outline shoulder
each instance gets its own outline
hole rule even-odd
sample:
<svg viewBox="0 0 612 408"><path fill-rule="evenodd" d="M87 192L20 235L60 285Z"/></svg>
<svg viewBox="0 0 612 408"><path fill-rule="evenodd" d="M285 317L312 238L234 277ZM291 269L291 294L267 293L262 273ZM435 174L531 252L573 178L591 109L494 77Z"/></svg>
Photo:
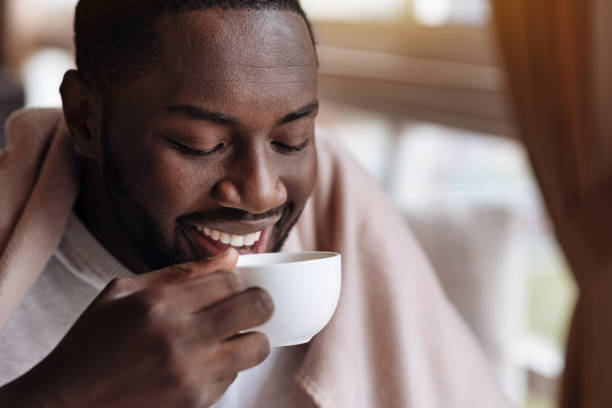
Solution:
<svg viewBox="0 0 612 408"><path fill-rule="evenodd" d="M316 188L312 198L312 206L317 227L318 245L322 244L329 249L338 250L342 248L358 254L362 262L376 261L397 265L397 259L399 252L405 260L404 265L412 265L417 270L425 270L429 272L431 268L420 246L409 229L405 218L386 192L351 155L338 138L331 134L323 132L317 132L317 147L319 158L319 171ZM393 274L392 269L399 272L405 269L401 268L375 268Z"/></svg>
<svg viewBox="0 0 612 408"><path fill-rule="evenodd" d="M61 110L56 108L41 109L29 108L25 108L17 111L10 115L5 124L5 132L6 144L4 148L0 150L0 162L7 162L7 157L9 152L14 152L16 156L21 156L26 154L32 156L31 152L41 152L48 144L56 128L62 117Z"/></svg>
<svg viewBox="0 0 612 408"><path fill-rule="evenodd" d="M17 135L29 135L34 131L38 131L45 129L53 130L63 115L60 108L25 108L14 112L8 118L5 123L5 127L7 138L14 137Z"/></svg>

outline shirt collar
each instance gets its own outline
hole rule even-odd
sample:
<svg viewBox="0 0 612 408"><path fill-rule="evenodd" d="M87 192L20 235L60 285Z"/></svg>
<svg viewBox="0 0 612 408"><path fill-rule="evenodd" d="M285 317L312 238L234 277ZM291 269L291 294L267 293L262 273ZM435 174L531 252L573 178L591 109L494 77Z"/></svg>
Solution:
<svg viewBox="0 0 612 408"><path fill-rule="evenodd" d="M79 278L97 289L102 290L112 279L134 276L134 274L123 265L102 246L83 224L73 211L69 217L61 243L56 251L55 256L67 269Z"/></svg>

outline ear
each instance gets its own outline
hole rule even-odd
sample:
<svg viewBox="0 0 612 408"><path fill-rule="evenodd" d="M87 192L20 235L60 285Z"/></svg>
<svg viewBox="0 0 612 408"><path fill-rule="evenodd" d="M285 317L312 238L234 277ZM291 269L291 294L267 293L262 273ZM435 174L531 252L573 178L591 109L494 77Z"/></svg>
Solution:
<svg viewBox="0 0 612 408"><path fill-rule="evenodd" d="M65 119L72 139L77 150L80 154L98 162L102 161L102 154L101 147L102 101L97 97L98 93L91 88L81 73L75 70L70 70L65 73L60 89L63 105Z"/></svg>

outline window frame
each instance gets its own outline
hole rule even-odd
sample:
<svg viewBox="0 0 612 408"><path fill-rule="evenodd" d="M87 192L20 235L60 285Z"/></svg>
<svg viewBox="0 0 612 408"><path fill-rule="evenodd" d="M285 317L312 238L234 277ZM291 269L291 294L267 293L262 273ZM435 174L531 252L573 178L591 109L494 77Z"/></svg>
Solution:
<svg viewBox="0 0 612 408"><path fill-rule="evenodd" d="M368 109L394 117L403 117L508 137L515 137L516 132L513 123L507 91L505 75L497 54L492 26L451 26L429 27L420 25L413 20L410 24L394 23L390 24L376 23L314 22L321 60L320 87L321 96L337 103ZM389 61L396 61L401 57L406 68L404 77L395 76L392 81L387 77ZM370 70L367 75L360 75L359 71L366 59L370 64L379 65L380 71ZM486 87L479 84L484 72L488 73L487 77L492 78ZM454 64L461 68L461 76L448 70ZM334 58L333 50L337 50L342 57ZM438 73L437 80L427 73Z"/></svg>

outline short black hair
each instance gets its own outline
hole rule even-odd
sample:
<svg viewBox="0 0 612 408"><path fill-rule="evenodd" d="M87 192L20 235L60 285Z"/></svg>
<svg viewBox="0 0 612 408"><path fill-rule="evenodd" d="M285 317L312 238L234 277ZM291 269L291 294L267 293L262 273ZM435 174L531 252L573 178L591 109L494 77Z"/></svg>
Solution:
<svg viewBox="0 0 612 408"><path fill-rule="evenodd" d="M93 81L104 91L118 87L130 80L147 73L149 68L159 56L161 51L161 42L155 28L155 24L158 18L164 15L216 8L227 9L262 10L278 10L294 12L301 16L306 23L314 46L315 42L312 26L298 0L79 0L76 9L74 26L77 68L89 81Z"/></svg>

